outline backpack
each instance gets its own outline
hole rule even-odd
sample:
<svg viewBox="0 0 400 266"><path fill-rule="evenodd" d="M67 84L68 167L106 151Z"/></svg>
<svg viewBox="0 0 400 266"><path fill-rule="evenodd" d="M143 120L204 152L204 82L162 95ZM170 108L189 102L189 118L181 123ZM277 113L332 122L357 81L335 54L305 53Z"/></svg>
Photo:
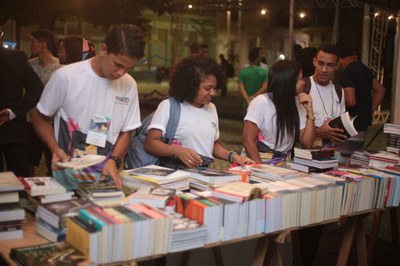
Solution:
<svg viewBox="0 0 400 266"><path fill-rule="evenodd" d="M302 79L305 83L303 88L303 92L309 94L309 93L311 89L311 84L310 77L306 77ZM334 83L333 82L335 90L339 99L339 102L343 101L342 100L342 89L338 84Z"/></svg>
<svg viewBox="0 0 400 266"><path fill-rule="evenodd" d="M137 129L131 141L130 146L124 160L124 165L125 169L131 169L153 164L156 165L160 165L160 158L157 156L147 152L145 149L144 145L147 134L147 129L150 124L153 117L155 110L142 121L142 125ZM165 143L170 144L174 136L179 122L181 110L180 102L171 96L169 99L170 103L170 115L166 130L165 137L161 140Z"/></svg>

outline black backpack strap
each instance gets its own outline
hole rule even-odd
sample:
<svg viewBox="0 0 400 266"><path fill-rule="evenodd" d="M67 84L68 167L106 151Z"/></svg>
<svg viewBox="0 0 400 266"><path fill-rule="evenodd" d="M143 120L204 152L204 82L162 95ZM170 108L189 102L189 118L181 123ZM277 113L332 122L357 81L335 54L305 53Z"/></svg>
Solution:
<svg viewBox="0 0 400 266"><path fill-rule="evenodd" d="M342 91L343 91L341 86L335 83L333 83L335 88L336 93L339 99L339 102L343 101L342 100Z"/></svg>

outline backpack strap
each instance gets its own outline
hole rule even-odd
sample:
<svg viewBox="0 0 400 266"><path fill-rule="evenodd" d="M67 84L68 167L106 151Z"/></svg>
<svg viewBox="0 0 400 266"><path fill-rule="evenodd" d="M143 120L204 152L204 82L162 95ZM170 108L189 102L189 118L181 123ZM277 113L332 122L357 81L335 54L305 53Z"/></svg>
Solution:
<svg viewBox="0 0 400 266"><path fill-rule="evenodd" d="M166 132L164 140L165 143L170 144L174 136L180 119L181 107L180 102L178 101L173 97L169 97L170 105L170 114L168 123L166 128Z"/></svg>
<svg viewBox="0 0 400 266"><path fill-rule="evenodd" d="M309 94L311 89L311 82L310 77L306 77L302 79L305 83L303 87L303 92L307 94ZM339 85L335 83L333 83L335 90L340 102L342 101L342 87Z"/></svg>

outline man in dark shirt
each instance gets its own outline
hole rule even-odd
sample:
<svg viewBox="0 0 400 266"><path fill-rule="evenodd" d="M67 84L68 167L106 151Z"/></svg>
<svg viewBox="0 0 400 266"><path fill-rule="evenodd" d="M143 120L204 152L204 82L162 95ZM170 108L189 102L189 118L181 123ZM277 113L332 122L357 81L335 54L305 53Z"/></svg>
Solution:
<svg viewBox="0 0 400 266"><path fill-rule="evenodd" d="M9 172L12 171L18 176L30 176L29 169L28 144L28 125L26 119L26 113L35 106L39 99L43 89L43 85L38 76L29 64L26 56L23 52L11 50L0 47L0 78L1 82L0 89L0 171L4 171L3 159L3 155Z"/></svg>
<svg viewBox="0 0 400 266"><path fill-rule="evenodd" d="M339 50L340 54L339 64L342 69L340 73L340 85L344 88L346 109L348 110L351 117L357 116L354 122L355 127L359 134L353 138L350 138L344 145L342 155L349 156L357 149L362 149L367 132L368 127L372 124L372 115L378 108L384 98L385 88L373 77L373 73L368 67L358 60L358 58L351 44L346 42L339 42L337 46Z"/></svg>

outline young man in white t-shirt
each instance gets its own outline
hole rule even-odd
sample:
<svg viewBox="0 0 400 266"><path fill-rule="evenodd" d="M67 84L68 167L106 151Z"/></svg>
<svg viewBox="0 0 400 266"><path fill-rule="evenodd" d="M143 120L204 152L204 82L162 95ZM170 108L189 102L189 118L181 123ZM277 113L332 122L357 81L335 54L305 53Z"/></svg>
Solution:
<svg viewBox="0 0 400 266"><path fill-rule="evenodd" d="M96 168L101 176L110 176L115 182L118 188L122 186L121 180L118 169L121 164L121 159L128 149L133 130L140 126L140 117L137 86L135 81L127 72L135 66L139 59L143 57L145 45L142 31L135 25L118 25L109 32L100 47L100 51L92 59L68 65L54 72L45 89L33 115L33 123L36 131L52 152L52 169L57 170L56 163L84 153L92 153L106 155L108 159ZM50 122L54 117L54 133Z"/></svg>
<svg viewBox="0 0 400 266"><path fill-rule="evenodd" d="M313 64L315 68L314 74L310 77L311 87L309 93L313 100L313 109L315 116L316 136L321 138L330 140L333 143L341 143L345 141L346 137L343 133L342 129L333 128L329 126L329 121L345 112L345 103L343 89L341 89L341 95L337 94L335 86L332 82L333 76L338 67L338 63L339 57L337 48L330 44L322 44L317 50L316 55L313 60Z"/></svg>

